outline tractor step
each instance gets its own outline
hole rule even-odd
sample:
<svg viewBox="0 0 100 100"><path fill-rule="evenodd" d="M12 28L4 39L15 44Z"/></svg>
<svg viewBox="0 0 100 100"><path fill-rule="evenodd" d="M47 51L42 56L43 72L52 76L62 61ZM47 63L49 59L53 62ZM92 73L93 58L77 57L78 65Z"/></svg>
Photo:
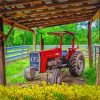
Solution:
<svg viewBox="0 0 100 100"><path fill-rule="evenodd" d="M66 68L67 66L67 64L62 64L58 66L56 67L58 68Z"/></svg>
<svg viewBox="0 0 100 100"><path fill-rule="evenodd" d="M67 64L62 64L61 67L67 67Z"/></svg>

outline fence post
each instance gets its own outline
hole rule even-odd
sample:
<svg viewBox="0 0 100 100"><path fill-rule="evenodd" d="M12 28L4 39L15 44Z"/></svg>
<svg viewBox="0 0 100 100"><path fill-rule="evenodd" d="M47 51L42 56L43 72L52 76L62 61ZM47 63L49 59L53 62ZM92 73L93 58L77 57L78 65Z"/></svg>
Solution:
<svg viewBox="0 0 100 100"><path fill-rule="evenodd" d="M96 72L97 71L96 84L99 85L100 85L100 46L98 47L99 49L99 56L98 61L97 68Z"/></svg>
<svg viewBox="0 0 100 100"><path fill-rule="evenodd" d="M21 47L21 53L22 57L20 58L23 58L23 44Z"/></svg>

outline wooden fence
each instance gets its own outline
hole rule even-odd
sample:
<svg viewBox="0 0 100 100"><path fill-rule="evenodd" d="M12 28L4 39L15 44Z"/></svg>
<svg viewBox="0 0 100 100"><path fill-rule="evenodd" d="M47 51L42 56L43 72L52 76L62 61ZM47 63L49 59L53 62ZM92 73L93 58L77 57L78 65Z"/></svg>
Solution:
<svg viewBox="0 0 100 100"><path fill-rule="evenodd" d="M32 50L32 46L27 45L23 46L25 45L21 46L15 46L9 47L5 47L5 53L6 57L4 58L6 58L6 62L8 62L19 59L26 57L28 57L31 50Z"/></svg>
<svg viewBox="0 0 100 100"><path fill-rule="evenodd" d="M31 45L21 45L23 46L19 46L5 47L6 62L8 62L19 59L26 57L28 57L30 52L33 51L33 46ZM100 45L94 45L93 47L92 45L93 51L93 59L95 62L96 64L96 60L98 57L98 46ZM83 53L84 53L85 57L88 57L88 49L87 45L81 45L79 46ZM45 47L43 48L48 49L58 47L55 45L45 45ZM71 45L63 45L63 49L66 49L71 47ZM38 50L40 50L40 45L37 45L36 48Z"/></svg>
<svg viewBox="0 0 100 100"><path fill-rule="evenodd" d="M95 67L97 65L99 57L100 49L100 45L95 45L94 48L94 59Z"/></svg>

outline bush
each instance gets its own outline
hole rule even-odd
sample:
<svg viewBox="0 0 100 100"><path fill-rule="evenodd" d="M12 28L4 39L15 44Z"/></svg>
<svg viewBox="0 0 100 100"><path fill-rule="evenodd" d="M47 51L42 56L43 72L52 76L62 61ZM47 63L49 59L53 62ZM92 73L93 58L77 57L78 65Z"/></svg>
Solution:
<svg viewBox="0 0 100 100"><path fill-rule="evenodd" d="M30 87L26 87L14 86L9 86L11 87L5 86L7 87L0 86L0 96L1 100L100 100L100 86L96 86L82 85L84 86L80 85L82 86L77 85L73 85L71 86L63 84L61 85L53 84L55 85L46 85L46 83L44 83L40 86L38 85L34 85Z"/></svg>

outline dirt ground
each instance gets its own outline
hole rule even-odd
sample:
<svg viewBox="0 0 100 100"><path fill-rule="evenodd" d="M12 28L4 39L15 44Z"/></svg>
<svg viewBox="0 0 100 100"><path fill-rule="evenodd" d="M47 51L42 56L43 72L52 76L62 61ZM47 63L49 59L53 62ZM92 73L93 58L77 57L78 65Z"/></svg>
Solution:
<svg viewBox="0 0 100 100"><path fill-rule="evenodd" d="M83 85L85 84L85 79L82 77L74 77L69 73L71 72L67 72L67 73L64 79L63 78L63 82L70 85L74 84ZM30 82L23 83L17 84L23 87L32 86L33 84L37 84L41 85L42 82L45 81L47 82L47 73L43 73L41 74L36 77L35 78L34 80Z"/></svg>

